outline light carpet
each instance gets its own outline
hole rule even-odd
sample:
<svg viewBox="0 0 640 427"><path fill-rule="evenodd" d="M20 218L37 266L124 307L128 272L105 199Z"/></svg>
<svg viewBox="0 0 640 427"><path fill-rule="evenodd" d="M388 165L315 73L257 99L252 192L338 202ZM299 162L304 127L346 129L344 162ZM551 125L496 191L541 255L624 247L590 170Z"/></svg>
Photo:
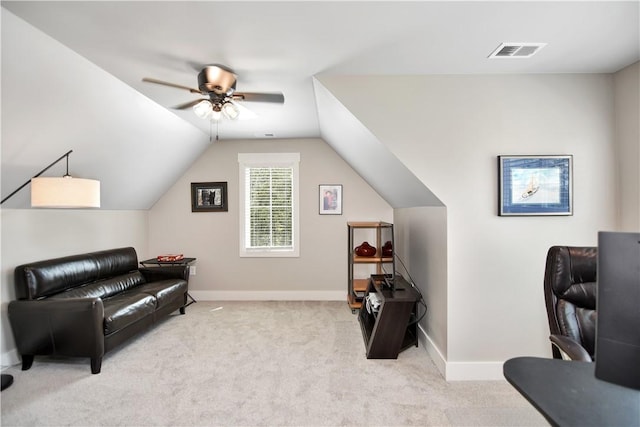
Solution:
<svg viewBox="0 0 640 427"><path fill-rule="evenodd" d="M367 360L358 321L344 302L244 302L199 302L188 307L186 315L174 314L147 332L104 356L101 374L91 375L88 359L36 357L32 369L23 372L18 365L4 372L14 375L14 384L1 393L2 426L47 426L62 425L85 426L456 426L547 426L545 419L505 381L471 382L445 382L424 349L413 347L401 353L397 360Z"/></svg>

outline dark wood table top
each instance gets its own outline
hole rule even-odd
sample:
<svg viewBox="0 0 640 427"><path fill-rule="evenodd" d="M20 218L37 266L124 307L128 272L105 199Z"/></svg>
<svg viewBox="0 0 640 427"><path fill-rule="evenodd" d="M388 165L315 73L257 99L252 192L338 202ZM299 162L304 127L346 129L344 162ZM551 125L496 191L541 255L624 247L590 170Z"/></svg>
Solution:
<svg viewBox="0 0 640 427"><path fill-rule="evenodd" d="M156 259L158 258L153 258L146 260L140 261L140 262L143 266L148 264L151 265L186 265L196 260L196 258L189 258L185 257L185 258L175 261L160 261Z"/></svg>
<svg viewBox="0 0 640 427"><path fill-rule="evenodd" d="M504 377L554 426L640 427L640 391L604 381L595 377L595 363L531 357L517 357L505 362L503 368Z"/></svg>

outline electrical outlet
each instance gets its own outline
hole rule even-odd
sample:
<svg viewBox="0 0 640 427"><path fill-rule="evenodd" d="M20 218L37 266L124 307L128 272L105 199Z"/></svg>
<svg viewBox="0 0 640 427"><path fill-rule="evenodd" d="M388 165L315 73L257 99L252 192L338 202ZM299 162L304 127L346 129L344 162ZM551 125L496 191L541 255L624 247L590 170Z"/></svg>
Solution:
<svg viewBox="0 0 640 427"><path fill-rule="evenodd" d="M189 271L191 276L195 276L196 274L196 268L195 266L191 266Z"/></svg>

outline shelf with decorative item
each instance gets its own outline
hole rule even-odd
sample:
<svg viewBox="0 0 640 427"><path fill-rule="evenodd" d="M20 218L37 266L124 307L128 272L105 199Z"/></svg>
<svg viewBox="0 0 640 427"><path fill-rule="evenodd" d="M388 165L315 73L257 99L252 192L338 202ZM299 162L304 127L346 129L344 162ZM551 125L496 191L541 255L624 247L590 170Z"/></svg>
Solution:
<svg viewBox="0 0 640 427"><path fill-rule="evenodd" d="M371 274L392 274L395 270L393 251L393 224L380 221L376 222L365 221L363 222L348 222L348 253L349 257L348 266L348 286L347 299L350 307L354 313L362 307L362 302Z"/></svg>
<svg viewBox="0 0 640 427"><path fill-rule="evenodd" d="M356 263L389 263L393 262L393 257L370 257L354 256L353 258L353 262Z"/></svg>

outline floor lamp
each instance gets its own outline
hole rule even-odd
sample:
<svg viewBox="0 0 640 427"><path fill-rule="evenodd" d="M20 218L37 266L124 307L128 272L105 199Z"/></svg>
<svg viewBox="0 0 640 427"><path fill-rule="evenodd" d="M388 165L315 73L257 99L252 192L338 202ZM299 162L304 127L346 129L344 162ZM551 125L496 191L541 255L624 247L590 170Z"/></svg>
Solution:
<svg viewBox="0 0 640 427"><path fill-rule="evenodd" d="M70 150L31 178L6 197L1 200L0 204L2 204L30 183L32 187L31 196L31 206L45 208L100 208L100 181L88 179L72 178L69 172L69 155L73 152ZM45 172L66 157L66 174L62 177L39 177ZM13 383L13 376L6 374L1 374L1 386L0 390L4 390Z"/></svg>
<svg viewBox="0 0 640 427"><path fill-rule="evenodd" d="M96 208L100 207L100 182L96 180L75 178L71 177L69 173L69 155L73 152L70 150L31 178L6 197L0 202L2 204L30 183L32 184L31 199L31 206L45 208ZM63 159L66 159L66 174L62 177L41 177L39 176Z"/></svg>

